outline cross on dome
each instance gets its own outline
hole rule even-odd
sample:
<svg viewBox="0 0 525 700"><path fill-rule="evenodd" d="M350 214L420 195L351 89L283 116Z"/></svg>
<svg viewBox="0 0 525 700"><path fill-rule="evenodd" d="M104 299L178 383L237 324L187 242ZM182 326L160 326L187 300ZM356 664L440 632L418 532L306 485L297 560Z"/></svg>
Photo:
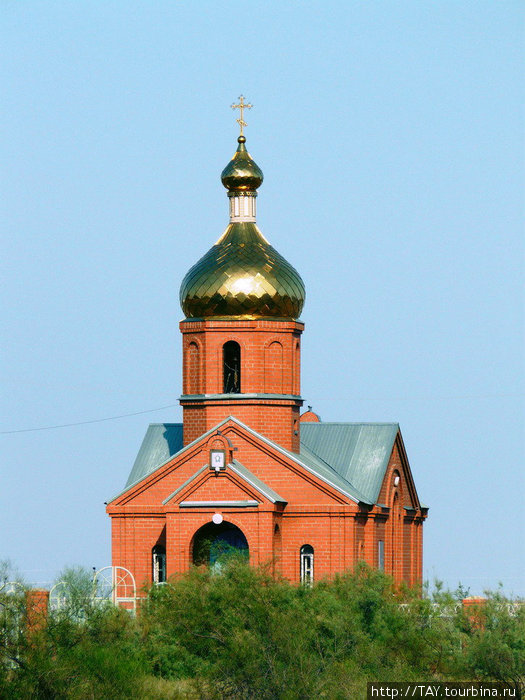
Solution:
<svg viewBox="0 0 525 700"><path fill-rule="evenodd" d="M240 118L236 120L240 127L240 135L243 136L243 128L247 126L247 123L245 122L243 117L244 113L244 109L250 109L254 106L250 103L245 103L244 101L245 97L241 94L238 99L239 99L239 104L232 104L231 107L233 109L240 109Z"/></svg>

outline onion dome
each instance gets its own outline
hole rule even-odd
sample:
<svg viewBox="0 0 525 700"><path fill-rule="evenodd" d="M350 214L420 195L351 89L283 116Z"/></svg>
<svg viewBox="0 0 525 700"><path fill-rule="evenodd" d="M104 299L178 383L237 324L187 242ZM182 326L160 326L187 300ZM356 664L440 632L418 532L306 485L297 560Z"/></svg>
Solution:
<svg viewBox="0 0 525 700"><path fill-rule="evenodd" d="M299 318L305 299L304 284L299 274L266 240L255 223L257 189L263 181L263 173L246 151L245 138L242 134L238 139L239 146L233 158L222 172L221 179L227 189L230 202L230 223L215 245L188 271L182 283L180 291L180 304L187 318L268 318L295 319Z"/></svg>
<svg viewBox="0 0 525 700"><path fill-rule="evenodd" d="M230 191L237 191L256 190L263 183L263 173L251 157L245 146L246 139L242 134L238 138L239 145L235 154L232 159L224 169L221 175L221 180L224 186Z"/></svg>

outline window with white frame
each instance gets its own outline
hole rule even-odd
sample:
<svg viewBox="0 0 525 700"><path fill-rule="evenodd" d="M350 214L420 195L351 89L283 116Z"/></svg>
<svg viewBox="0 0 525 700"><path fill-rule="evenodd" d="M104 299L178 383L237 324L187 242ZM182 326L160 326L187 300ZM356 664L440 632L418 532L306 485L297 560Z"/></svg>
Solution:
<svg viewBox="0 0 525 700"><path fill-rule="evenodd" d="M165 547L161 545L156 545L152 551L152 559L153 581L155 583L162 583L166 581L166 554Z"/></svg>
<svg viewBox="0 0 525 700"><path fill-rule="evenodd" d="M300 579L302 584L307 585L312 585L314 578L314 548L310 545L306 544L301 547L300 552Z"/></svg>

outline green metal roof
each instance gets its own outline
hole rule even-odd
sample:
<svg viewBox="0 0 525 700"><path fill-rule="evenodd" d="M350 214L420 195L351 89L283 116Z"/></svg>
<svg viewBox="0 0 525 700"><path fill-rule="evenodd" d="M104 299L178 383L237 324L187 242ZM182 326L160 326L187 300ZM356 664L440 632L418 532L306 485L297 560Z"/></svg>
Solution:
<svg viewBox="0 0 525 700"><path fill-rule="evenodd" d="M211 433L231 418L264 441L270 444L320 478L357 502L376 503L399 427L397 423L301 423L300 455L289 451L232 417L228 417L208 432ZM183 449L182 436L182 424L162 423L149 426L126 484L124 491L154 471ZM281 497L235 459L233 465L236 471L273 502L286 502Z"/></svg>
<svg viewBox="0 0 525 700"><path fill-rule="evenodd" d="M230 467L235 472L241 476L245 481L253 486L269 500L274 503L278 502L284 503L288 502L284 499L266 484L251 472L237 460L234 459Z"/></svg>
<svg viewBox="0 0 525 700"><path fill-rule="evenodd" d="M178 423L160 423L149 425L146 433L125 486L125 489L139 481L169 459L172 456L182 449L183 445L183 436L182 431L183 425Z"/></svg>
<svg viewBox="0 0 525 700"><path fill-rule="evenodd" d="M301 423L301 453L313 454L327 464L349 484L353 486L361 495L360 500L371 503L376 503L399 427L398 423Z"/></svg>
<svg viewBox="0 0 525 700"><path fill-rule="evenodd" d="M362 501L369 502L368 498L345 479L327 463L308 449L305 445L301 444L300 449L300 462L303 464L324 481L334 486L356 502ZM297 460L297 454L290 452L289 454Z"/></svg>

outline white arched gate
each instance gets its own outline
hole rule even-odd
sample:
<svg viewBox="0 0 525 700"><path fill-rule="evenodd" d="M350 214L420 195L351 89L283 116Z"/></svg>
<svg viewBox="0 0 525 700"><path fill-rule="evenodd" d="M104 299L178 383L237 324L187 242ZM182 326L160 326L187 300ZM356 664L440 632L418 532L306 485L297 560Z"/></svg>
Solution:
<svg viewBox="0 0 525 700"><path fill-rule="evenodd" d="M136 588L135 580L133 574L126 568L119 566L106 566L97 571L94 575L93 581L94 591L94 602L101 602L107 601L119 606L135 614L137 605Z"/></svg>
<svg viewBox="0 0 525 700"><path fill-rule="evenodd" d="M54 612L66 609L70 600L70 591L68 582L64 581L59 581L50 589L49 596L49 609Z"/></svg>

